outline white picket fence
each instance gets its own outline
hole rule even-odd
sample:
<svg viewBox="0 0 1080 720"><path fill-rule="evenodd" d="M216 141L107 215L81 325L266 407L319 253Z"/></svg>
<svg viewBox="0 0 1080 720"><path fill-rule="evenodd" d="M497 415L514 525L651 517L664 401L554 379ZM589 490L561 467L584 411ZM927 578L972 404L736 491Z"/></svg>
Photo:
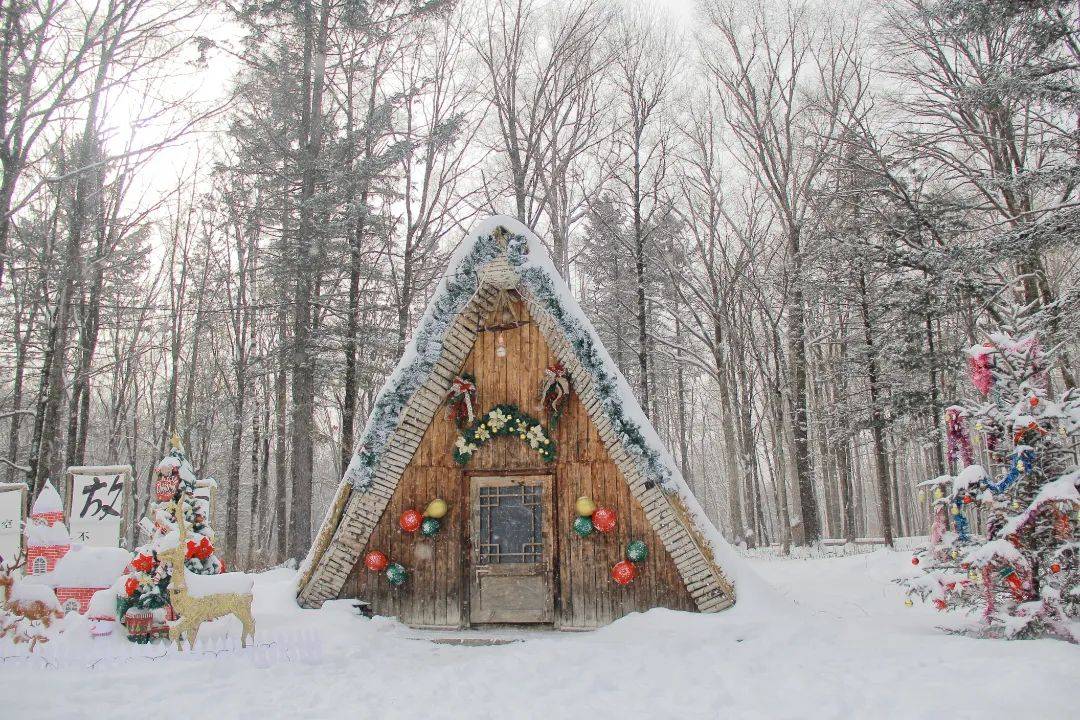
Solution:
<svg viewBox="0 0 1080 720"><path fill-rule="evenodd" d="M777 543L765 547L744 551L751 557L763 559L788 557L795 558L808 558L837 557L869 553L886 547L884 538L862 537L849 541L842 538L832 538L824 539L809 547L792 547L789 556L784 556L781 552L781 545ZM924 535L894 538L893 550L909 552L928 543L928 537Z"/></svg>
<svg viewBox="0 0 1080 720"><path fill-rule="evenodd" d="M259 633L254 642L245 648L241 647L238 636L213 636L197 641L194 651L178 651L173 643L158 642L142 645L128 642L96 641L74 644L59 642L41 644L31 653L26 646L4 642L0 647L0 673L7 667L27 667L44 670L86 669L91 670L142 663L248 663L260 669L283 663L320 664L323 660L322 642L316 633L311 631Z"/></svg>

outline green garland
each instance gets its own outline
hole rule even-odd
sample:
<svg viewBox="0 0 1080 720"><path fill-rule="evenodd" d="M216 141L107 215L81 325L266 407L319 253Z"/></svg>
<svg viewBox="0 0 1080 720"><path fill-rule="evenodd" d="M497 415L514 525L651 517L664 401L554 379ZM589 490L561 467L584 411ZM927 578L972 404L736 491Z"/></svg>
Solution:
<svg viewBox="0 0 1080 720"><path fill-rule="evenodd" d="M540 268L527 266L528 241L524 235L511 234L508 242L507 257L509 264L517 271L519 278L551 316L569 342L581 365L591 376L601 407L610 420L615 434L629 452L643 460L646 472L646 487L658 486L665 491L674 491L671 472L658 452L649 444L637 423L626 414L617 380L609 370L603 352L588 329L563 306L551 277Z"/></svg>
<svg viewBox="0 0 1080 720"><path fill-rule="evenodd" d="M493 408L460 434L454 446L453 455L455 461L460 465L466 465L476 451L481 446L493 437L500 436L517 436L540 454L545 462L552 462L556 457L556 443L547 436L541 423L535 418L521 411L515 405L501 404Z"/></svg>

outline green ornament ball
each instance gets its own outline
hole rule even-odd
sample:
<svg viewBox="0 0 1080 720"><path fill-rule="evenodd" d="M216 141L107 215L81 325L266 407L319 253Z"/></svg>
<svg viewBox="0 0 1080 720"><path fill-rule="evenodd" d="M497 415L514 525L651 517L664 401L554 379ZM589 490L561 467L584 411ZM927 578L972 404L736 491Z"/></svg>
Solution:
<svg viewBox="0 0 1080 720"><path fill-rule="evenodd" d="M386 576L390 586L399 587L405 583L408 577L408 573L405 567L398 563L391 563L386 570Z"/></svg>
<svg viewBox="0 0 1080 720"><path fill-rule="evenodd" d="M591 518L586 516L579 516L575 518L572 526L574 531L581 537L586 537L592 534L594 530L594 527Z"/></svg>
<svg viewBox="0 0 1080 720"><path fill-rule="evenodd" d="M433 537L441 530L441 524L439 520L432 517L428 517L423 520L421 527L421 534L427 537Z"/></svg>
<svg viewBox="0 0 1080 720"><path fill-rule="evenodd" d="M633 540L626 545L626 557L631 561L636 563L644 561L648 555L648 549L644 541L640 540Z"/></svg>

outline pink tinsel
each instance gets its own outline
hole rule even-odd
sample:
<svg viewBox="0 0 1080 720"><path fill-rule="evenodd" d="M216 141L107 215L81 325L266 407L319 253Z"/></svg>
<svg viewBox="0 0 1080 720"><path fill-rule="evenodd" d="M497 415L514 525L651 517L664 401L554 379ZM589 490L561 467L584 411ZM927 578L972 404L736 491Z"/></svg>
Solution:
<svg viewBox="0 0 1080 720"><path fill-rule="evenodd" d="M950 406L945 412L948 455L949 462L957 464L959 470L973 464L973 452L971 440L966 425L966 412L961 406ZM958 464L961 458L964 464Z"/></svg>
<svg viewBox="0 0 1080 720"><path fill-rule="evenodd" d="M993 363L991 356L994 347L989 343L984 343L982 351L972 351L968 361L971 378L973 384L984 397L988 394L993 384L992 367Z"/></svg>
<svg viewBox="0 0 1080 720"><path fill-rule="evenodd" d="M931 545L935 547L941 543L946 527L946 505L940 502L935 504L934 510L933 521L930 534Z"/></svg>

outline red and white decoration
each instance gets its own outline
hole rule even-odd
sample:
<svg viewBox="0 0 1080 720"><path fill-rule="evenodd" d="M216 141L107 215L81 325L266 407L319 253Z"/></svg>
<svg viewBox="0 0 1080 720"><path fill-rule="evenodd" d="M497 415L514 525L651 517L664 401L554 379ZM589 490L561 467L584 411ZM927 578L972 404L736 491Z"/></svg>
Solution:
<svg viewBox="0 0 1080 720"><path fill-rule="evenodd" d="M124 572L130 561L130 554L121 548L111 547L91 547L72 543L63 519L62 503L59 494L48 481L34 503L26 529L27 575L25 582L50 588L63 610L86 613L94 594L111 586Z"/></svg>

